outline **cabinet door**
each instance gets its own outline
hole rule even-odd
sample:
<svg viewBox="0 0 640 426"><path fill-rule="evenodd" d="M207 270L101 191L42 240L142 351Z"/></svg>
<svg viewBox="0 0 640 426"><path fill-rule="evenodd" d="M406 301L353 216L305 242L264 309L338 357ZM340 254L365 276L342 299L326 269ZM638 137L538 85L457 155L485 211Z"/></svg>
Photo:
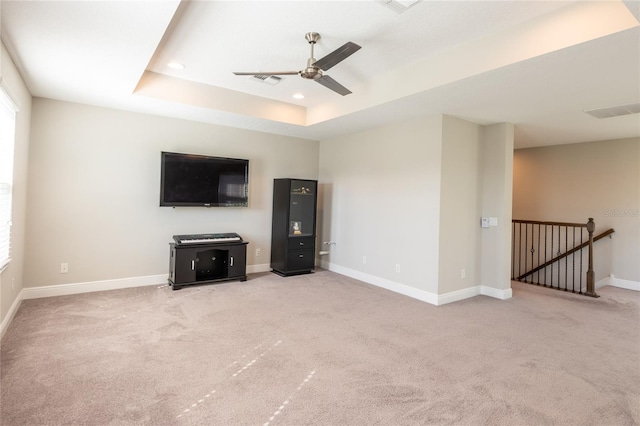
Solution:
<svg viewBox="0 0 640 426"><path fill-rule="evenodd" d="M312 181L296 180L291 180L291 190L289 202L289 236L311 236L315 235L316 196L316 182Z"/></svg>
<svg viewBox="0 0 640 426"><path fill-rule="evenodd" d="M196 281L196 250L192 248L185 249L181 248L179 249L174 249L175 255L175 284L191 283Z"/></svg>
<svg viewBox="0 0 640 426"><path fill-rule="evenodd" d="M228 278L243 277L246 275L246 245L244 244L242 245L233 245L228 247L229 254L228 267Z"/></svg>

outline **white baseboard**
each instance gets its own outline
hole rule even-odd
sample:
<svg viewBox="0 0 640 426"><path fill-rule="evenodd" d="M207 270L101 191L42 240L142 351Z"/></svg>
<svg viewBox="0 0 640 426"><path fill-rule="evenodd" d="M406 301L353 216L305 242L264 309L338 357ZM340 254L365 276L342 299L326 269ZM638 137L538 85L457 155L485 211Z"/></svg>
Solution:
<svg viewBox="0 0 640 426"><path fill-rule="evenodd" d="M511 288L504 290L482 285L471 287L439 295L438 296L438 301L437 305L441 305L459 301L479 295L483 295L502 300L508 299L512 297L512 290Z"/></svg>
<svg viewBox="0 0 640 426"><path fill-rule="evenodd" d="M83 293L110 290L161 284L167 283L168 277L168 273L148 276L136 277L117 279L75 283L37 287L29 287L22 290L23 299L31 299ZM257 265L247 265L247 273L270 272L270 264L259 264Z"/></svg>
<svg viewBox="0 0 640 426"><path fill-rule="evenodd" d="M13 319L18 310L23 299L23 292L21 291L16 298L12 304L7 314L0 325L0 340L4 335L5 331L7 330L9 325Z"/></svg>
<svg viewBox="0 0 640 426"><path fill-rule="evenodd" d="M617 278L613 278L612 286L636 291L640 291L640 282L636 281L626 280Z"/></svg>
<svg viewBox="0 0 640 426"><path fill-rule="evenodd" d="M480 288L480 294L499 299L504 300L512 298L513 293L511 288L505 289L499 289L482 285Z"/></svg>
<svg viewBox="0 0 640 426"><path fill-rule="evenodd" d="M144 286L162 284L166 283L168 279L168 274L157 275L118 279L66 284L47 286L22 288L23 299L31 299L58 296L83 293L110 290Z"/></svg>
<svg viewBox="0 0 640 426"><path fill-rule="evenodd" d="M606 278L597 282L595 287L598 288L598 283L605 281L606 283L602 285L609 285L613 287L623 288L629 290L640 291L640 281L625 280L621 278L617 278L612 274Z"/></svg>
<svg viewBox="0 0 640 426"><path fill-rule="evenodd" d="M512 297L512 289L502 290L484 286L475 286L439 295L375 276L324 261L320 261L323 268L367 283L435 305L442 305L462 300L479 295L484 295L500 299L507 299Z"/></svg>
<svg viewBox="0 0 640 426"><path fill-rule="evenodd" d="M434 305L438 305L438 295L389 280L338 265L323 261L321 263L322 267L336 273L350 277L364 282L379 287L417 299Z"/></svg>
<svg viewBox="0 0 640 426"><path fill-rule="evenodd" d="M247 274L254 273L266 272L270 272L271 270L270 264L259 264L255 265L247 265L247 271L246 269Z"/></svg>
<svg viewBox="0 0 640 426"><path fill-rule="evenodd" d="M438 295L438 301L437 305L442 305L455 302L469 298L474 297L481 294L481 286L474 286L451 292Z"/></svg>

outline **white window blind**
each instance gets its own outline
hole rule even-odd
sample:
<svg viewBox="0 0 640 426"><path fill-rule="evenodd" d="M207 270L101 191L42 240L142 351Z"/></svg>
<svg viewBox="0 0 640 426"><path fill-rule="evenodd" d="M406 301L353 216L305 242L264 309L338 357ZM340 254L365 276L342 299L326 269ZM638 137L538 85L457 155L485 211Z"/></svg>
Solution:
<svg viewBox="0 0 640 426"><path fill-rule="evenodd" d="M10 247L11 225L13 174L15 131L15 119L17 108L5 91L0 86L0 270L8 264L10 259Z"/></svg>

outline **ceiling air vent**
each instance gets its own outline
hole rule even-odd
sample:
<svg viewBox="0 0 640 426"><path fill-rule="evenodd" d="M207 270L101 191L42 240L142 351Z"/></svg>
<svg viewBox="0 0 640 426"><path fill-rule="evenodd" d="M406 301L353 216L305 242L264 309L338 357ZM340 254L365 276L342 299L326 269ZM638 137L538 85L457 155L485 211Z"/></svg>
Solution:
<svg viewBox="0 0 640 426"><path fill-rule="evenodd" d="M640 113L640 103L633 104L624 105L588 110L584 110L584 112L591 115L596 118L600 119L631 114Z"/></svg>
<svg viewBox="0 0 640 426"><path fill-rule="evenodd" d="M378 2L382 4L388 8L399 14L405 12L409 8L417 3L422 0L378 0Z"/></svg>
<svg viewBox="0 0 640 426"><path fill-rule="evenodd" d="M256 74L258 75L253 75L249 78L251 79L260 82L272 85L275 85L279 83L282 79L283 78L276 76L272 75L268 75Z"/></svg>

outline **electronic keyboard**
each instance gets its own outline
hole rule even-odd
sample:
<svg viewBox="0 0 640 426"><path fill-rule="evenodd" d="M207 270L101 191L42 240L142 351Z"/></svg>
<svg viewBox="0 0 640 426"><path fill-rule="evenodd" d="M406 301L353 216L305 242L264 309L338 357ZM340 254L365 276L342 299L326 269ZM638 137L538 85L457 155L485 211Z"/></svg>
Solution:
<svg viewBox="0 0 640 426"><path fill-rule="evenodd" d="M214 243L235 242L242 242L243 238L236 233L214 233L212 234L202 234L180 235L174 235L173 237L175 242L180 245L193 244L210 244Z"/></svg>

